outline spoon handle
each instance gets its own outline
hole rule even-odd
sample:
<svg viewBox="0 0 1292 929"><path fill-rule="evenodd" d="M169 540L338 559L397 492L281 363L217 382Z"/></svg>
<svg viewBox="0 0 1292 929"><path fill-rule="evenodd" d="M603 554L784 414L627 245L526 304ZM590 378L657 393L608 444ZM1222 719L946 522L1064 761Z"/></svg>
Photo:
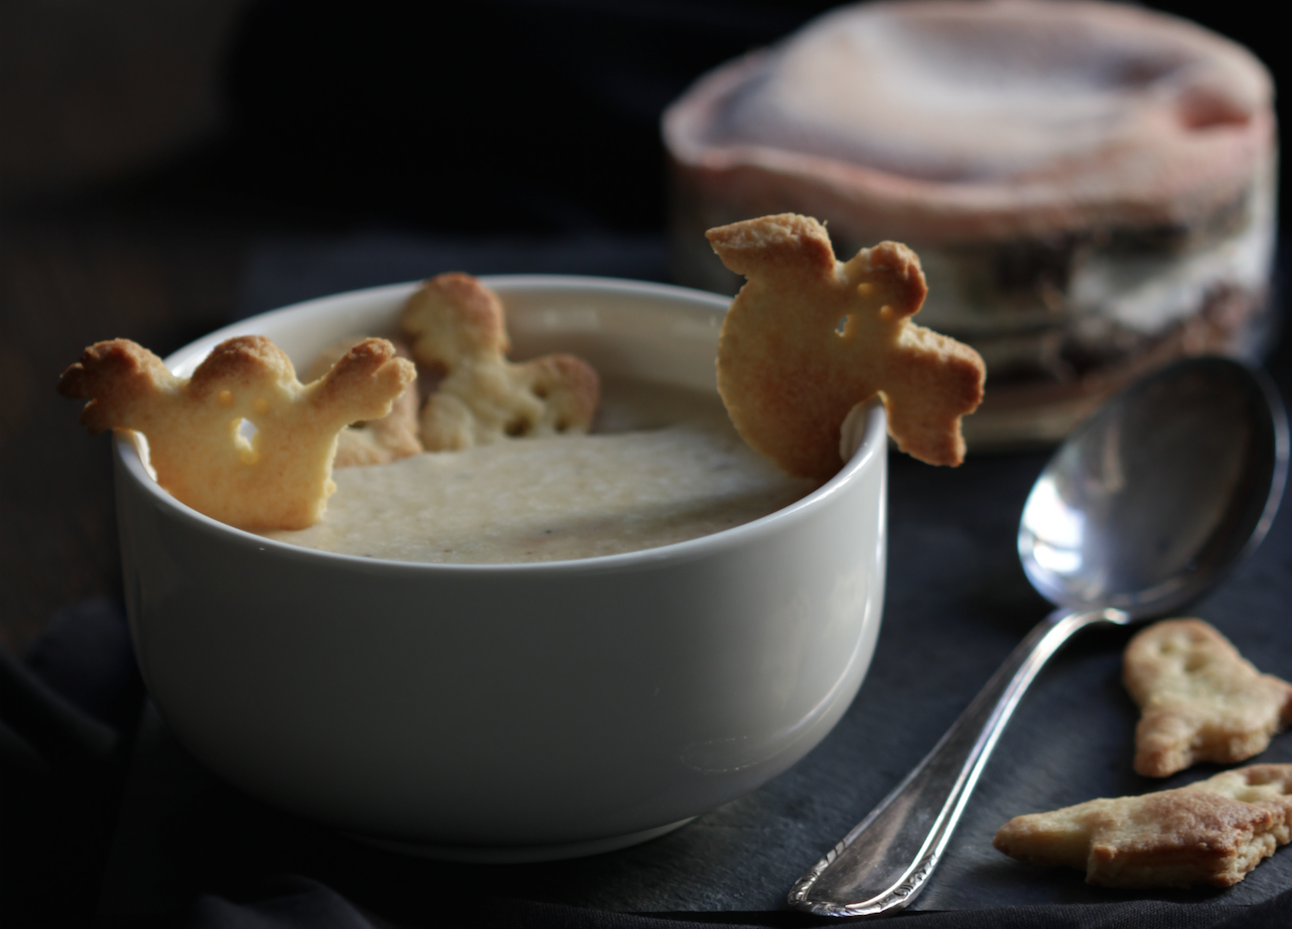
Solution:
<svg viewBox="0 0 1292 929"><path fill-rule="evenodd" d="M787 897L790 905L821 915L849 917L875 915L907 905L930 878L1000 735L1023 694L1050 657L1078 630L1097 623L1125 624L1130 618L1117 609L1076 613L1058 610L1036 626L1012 653L962 715L918 766L859 824L796 883Z"/></svg>

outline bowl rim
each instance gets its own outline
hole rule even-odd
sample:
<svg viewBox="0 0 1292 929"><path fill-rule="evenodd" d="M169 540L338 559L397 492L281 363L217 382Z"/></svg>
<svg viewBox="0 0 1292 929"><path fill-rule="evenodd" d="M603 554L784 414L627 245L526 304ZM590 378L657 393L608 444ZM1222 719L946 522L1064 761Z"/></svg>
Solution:
<svg viewBox="0 0 1292 929"><path fill-rule="evenodd" d="M132 433L113 433L114 458L130 482L142 489L154 505L206 536L216 536L241 548L260 550L293 561L318 562L320 566L387 572L424 574L601 573L701 558L731 547L745 544L807 518L843 490L853 478L870 467L877 454L887 454L886 411L877 396L866 402L864 434L850 460L827 482L787 506L752 521L692 539L634 551L564 560L475 564L413 562L328 552L273 539L214 520L177 500L149 474ZM725 312L730 298L681 286L603 277L563 275L491 275L478 278L501 294L529 289L598 291L679 299ZM162 360L172 370L194 365L218 343L230 337L253 333L257 321L306 314L324 305L344 300L382 299L413 290L420 280L347 291L295 303L236 321L188 343Z"/></svg>

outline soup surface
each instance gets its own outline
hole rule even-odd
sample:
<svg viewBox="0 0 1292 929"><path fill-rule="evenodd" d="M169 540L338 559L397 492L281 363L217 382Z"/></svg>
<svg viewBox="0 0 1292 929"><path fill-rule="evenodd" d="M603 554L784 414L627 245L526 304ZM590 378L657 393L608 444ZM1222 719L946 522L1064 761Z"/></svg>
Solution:
<svg viewBox="0 0 1292 929"><path fill-rule="evenodd" d="M763 517L808 494L816 484L789 477L744 444L731 425L717 394L627 380L605 379L595 432L585 435L510 440L453 452L425 453L385 465L339 469L333 473L337 487L322 521L304 530L267 532L266 537L325 551L400 561L468 564L515 563L576 559L647 549L703 536Z"/></svg>

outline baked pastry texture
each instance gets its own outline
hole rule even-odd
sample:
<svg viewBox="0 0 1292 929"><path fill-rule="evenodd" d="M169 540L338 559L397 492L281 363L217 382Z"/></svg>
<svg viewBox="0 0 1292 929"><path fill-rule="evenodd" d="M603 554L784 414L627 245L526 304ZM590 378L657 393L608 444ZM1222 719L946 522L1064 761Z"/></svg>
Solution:
<svg viewBox="0 0 1292 929"><path fill-rule="evenodd" d="M889 431L901 450L931 464L959 465L966 451L959 420L981 403L986 372L980 357L971 348L910 322L928 293L917 255L901 243L885 242L860 252L846 263L837 261L824 226L813 218L788 213L753 219L709 230L706 235L727 268L748 278L725 317L720 336L717 364L719 393L739 433L751 447L769 456L791 475L825 480L841 468L840 429L852 408L881 392L888 412Z"/></svg>
<svg viewBox="0 0 1292 929"><path fill-rule="evenodd" d="M180 501L221 522L243 529L301 529L318 521L335 486L330 477L338 433L351 422L382 418L417 375L412 363L395 357L394 346L381 339L366 339L349 349L322 378L301 385L287 356L264 336L241 336L218 344L187 380L175 377L155 354L128 340L119 339L92 344L62 375L57 389L65 397L88 400L80 419L93 433L111 429L139 431L148 439L149 458L159 484ZM247 439L240 431L244 420L255 426L255 434Z"/></svg>
<svg viewBox="0 0 1292 929"><path fill-rule="evenodd" d="M1099 799L1050 812L1017 816L997 831L993 846L1011 857L1038 864L1066 866L1084 870L1087 883L1126 888L1185 887L1201 883L1226 888L1241 881L1261 860L1292 839L1292 764L1252 766L1226 772L1185 787L1134 797Z"/></svg>
<svg viewBox="0 0 1292 929"><path fill-rule="evenodd" d="M1202 620L1189 618L1159 622L1138 633L1125 648L1122 680L1143 713L1136 729L1135 771L1145 776L1165 777L1201 761L1231 763L1246 760L1265 750L1276 732L1292 723L1292 684L1255 669L1223 635Z"/></svg>
<svg viewBox="0 0 1292 929"><path fill-rule="evenodd" d="M418 436L419 395L415 380L396 398L388 415L376 420L351 424L340 432L333 467L338 468L387 463L419 453L424 450ZM322 376L353 347L363 340L363 336L351 336L337 341L320 352L306 372L306 382ZM393 342L398 357L412 358L406 346Z"/></svg>
<svg viewBox="0 0 1292 929"><path fill-rule="evenodd" d="M458 449L514 437L588 431L596 411L599 395L599 375L586 361L570 355L554 354L520 363L509 362L506 357L510 347L502 304L491 290L468 274L450 273L431 278L407 300L401 326L411 341L415 362L442 376L420 412L420 438L427 451Z"/></svg>
<svg viewBox="0 0 1292 929"><path fill-rule="evenodd" d="M1262 64L1244 48L1187 21L1127 4L1066 0L913 0L859 4L830 11L776 46L727 63L701 78L665 112L662 129L672 166L674 270L680 282L733 293L739 283L704 250L700 231L751 216L793 211L825 221L841 255L881 240L901 240L918 253L930 286L922 322L977 349L992 372L992 391L965 430L972 444L1056 439L1113 393L1145 372L1181 355L1211 352L1255 356L1269 333L1268 285L1274 248L1276 139L1272 83Z"/></svg>

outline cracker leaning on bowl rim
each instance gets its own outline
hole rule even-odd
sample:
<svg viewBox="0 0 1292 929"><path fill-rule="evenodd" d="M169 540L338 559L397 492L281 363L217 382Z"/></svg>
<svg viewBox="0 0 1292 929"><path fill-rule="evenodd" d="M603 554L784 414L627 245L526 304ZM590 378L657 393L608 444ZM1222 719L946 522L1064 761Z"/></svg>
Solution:
<svg viewBox="0 0 1292 929"><path fill-rule="evenodd" d="M241 336L218 344L187 380L175 377L155 354L126 339L95 343L61 377L58 389L65 397L88 400L80 418L93 434L108 429L137 430L146 436L158 483L180 501L214 519L242 529L300 529L320 519L334 487L330 474L339 432L351 422L382 418L416 375L412 363L395 357L395 347L383 339L366 339L353 347L320 379L301 385L287 356L264 336ZM238 433L244 418L258 430L249 441Z"/></svg>
<svg viewBox="0 0 1292 929"><path fill-rule="evenodd" d="M420 416L422 443L428 451L460 449L515 437L587 432L592 422L599 398L599 377L590 364L572 355L554 354L516 364L505 358L510 348L503 307L496 294L477 279L462 273L445 273L428 280L407 300L401 324L412 343L411 351L416 362L443 375L435 391L427 399Z"/></svg>
<svg viewBox="0 0 1292 929"><path fill-rule="evenodd" d="M1245 760L1265 750L1276 732L1292 723L1292 684L1255 669L1220 632L1200 619L1188 618L1158 622L1138 633L1126 646L1123 661L1123 683L1143 712L1136 730L1135 772L1145 776L1165 777L1200 761L1231 763Z"/></svg>
<svg viewBox="0 0 1292 929"><path fill-rule="evenodd" d="M965 451L959 420L981 403L986 372L982 359L972 348L910 322L928 291L916 254L901 243L883 242L844 263L837 261L824 226L812 217L779 213L711 229L705 234L725 265L748 279L732 304L721 329L717 366L719 391L736 428L748 445L769 456L789 474L825 480L841 469L840 428L853 408L879 393L887 407L889 431L900 449L930 464L959 465Z"/></svg>
<svg viewBox="0 0 1292 929"><path fill-rule="evenodd" d="M1009 856L1036 864L1068 866L1086 871L1086 883L1125 888L1184 887L1202 883L1225 888L1241 881L1261 860L1292 839L1292 764L1269 764L1232 770L1181 788L1132 797L1097 799L1054 811L1014 817L997 832L992 845Z"/></svg>

